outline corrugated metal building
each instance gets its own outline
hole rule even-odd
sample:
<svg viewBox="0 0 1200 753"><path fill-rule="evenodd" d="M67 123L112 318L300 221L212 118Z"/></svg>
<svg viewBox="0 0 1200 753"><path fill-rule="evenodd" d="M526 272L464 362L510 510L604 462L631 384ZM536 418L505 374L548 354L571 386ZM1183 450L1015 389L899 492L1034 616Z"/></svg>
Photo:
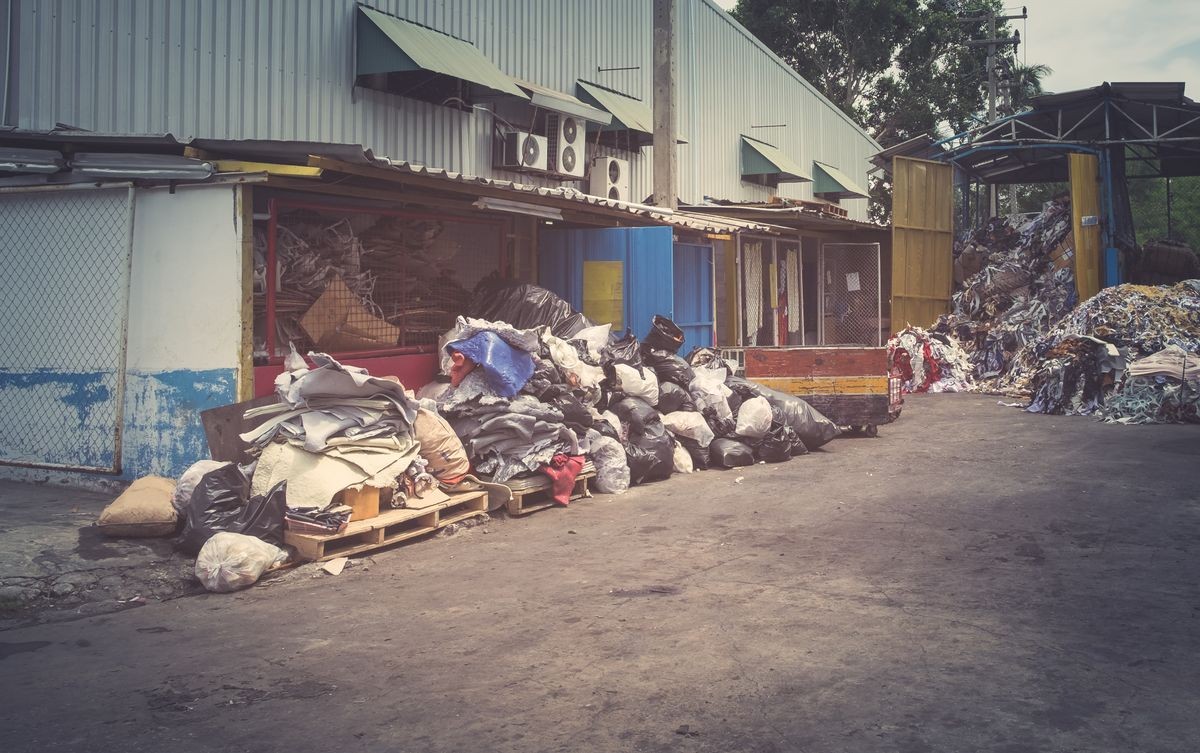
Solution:
<svg viewBox="0 0 1200 753"><path fill-rule="evenodd" d="M169 133L182 137L319 141L362 144L381 155L477 175L557 186L559 182L535 173L509 174L493 167L493 117L488 111L455 109L354 85L356 0L54 0L0 0L0 23L9 26L3 124L42 131L63 124L104 133ZM880 149L875 142L710 0L680 0L677 22L679 134L680 198L698 204L705 196L736 201L762 201L772 196L812 199L813 182L781 183L777 189L741 179L739 166L742 135L770 143L811 173L813 161L828 163L865 187L869 156ZM579 80L593 82L649 103L651 87L652 4L646 0L374 0L371 7L466 40L508 76L574 95ZM600 152L631 157L633 201L650 195L651 148L625 153L601 146ZM842 199L851 219L867 219L866 199Z"/></svg>

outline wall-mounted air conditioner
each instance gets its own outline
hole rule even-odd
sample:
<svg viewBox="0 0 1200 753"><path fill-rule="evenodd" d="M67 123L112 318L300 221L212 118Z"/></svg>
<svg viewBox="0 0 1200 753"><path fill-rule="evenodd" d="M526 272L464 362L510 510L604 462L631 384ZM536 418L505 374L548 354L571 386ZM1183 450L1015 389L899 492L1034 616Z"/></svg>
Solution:
<svg viewBox="0 0 1200 753"><path fill-rule="evenodd" d="M627 202L631 201L630 163L628 160L607 156L600 156L594 162L591 170L590 187L589 194Z"/></svg>
<svg viewBox="0 0 1200 753"><path fill-rule="evenodd" d="M548 116L548 132L550 136L550 147L553 157L551 168L553 172L578 178L584 178L586 166L585 151L586 131L585 122L569 115L562 114Z"/></svg>
<svg viewBox="0 0 1200 753"><path fill-rule="evenodd" d="M513 131L503 134L501 145L501 158L498 166L514 169L545 171L548 169L548 141L546 137L521 131Z"/></svg>

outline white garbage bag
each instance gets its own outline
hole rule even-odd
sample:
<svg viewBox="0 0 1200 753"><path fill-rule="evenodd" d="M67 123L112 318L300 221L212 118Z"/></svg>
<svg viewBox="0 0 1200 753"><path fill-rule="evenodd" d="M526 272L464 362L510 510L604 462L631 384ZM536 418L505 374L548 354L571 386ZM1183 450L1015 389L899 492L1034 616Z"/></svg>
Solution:
<svg viewBox="0 0 1200 753"><path fill-rule="evenodd" d="M689 384L689 391L697 408L702 412L707 408L712 408L717 418L723 420L730 420L734 417L727 398L733 393L725 384L725 368L716 368L698 367L694 369L695 376Z"/></svg>
<svg viewBox="0 0 1200 753"><path fill-rule="evenodd" d="M665 427L674 435L694 440L701 447L708 447L715 437L711 428L700 413L689 411L677 411L663 415L662 421Z"/></svg>
<svg viewBox="0 0 1200 753"><path fill-rule="evenodd" d="M673 453L674 471L677 473L693 473L694 469L692 457L685 448L676 443Z"/></svg>
<svg viewBox="0 0 1200 753"><path fill-rule="evenodd" d="M602 324L583 329L578 332L569 339L575 340L582 340L586 342L590 353L594 358L599 359L601 350L608 345L612 324Z"/></svg>
<svg viewBox="0 0 1200 753"><path fill-rule="evenodd" d="M651 406L657 405L659 398L659 385L655 373L650 368L643 368L642 373L632 366L622 363L616 363L613 368L619 383L619 389L627 395L640 398L645 401Z"/></svg>
<svg viewBox="0 0 1200 753"><path fill-rule="evenodd" d="M195 567L196 576L207 590L217 592L230 592L253 585L266 570L286 562L288 555L285 550L254 537L232 532L219 532L210 537L201 548L198 554Z"/></svg>
<svg viewBox="0 0 1200 753"><path fill-rule="evenodd" d="M177 511L182 512L188 506L195 488L201 479L209 472L225 466L226 462L211 460L201 460L190 466L182 475L177 482L172 497L172 504Z"/></svg>
<svg viewBox="0 0 1200 753"><path fill-rule="evenodd" d="M772 421L772 411L770 403L765 397L758 396L743 402L739 409L735 432L737 436L752 439L760 439L769 432Z"/></svg>

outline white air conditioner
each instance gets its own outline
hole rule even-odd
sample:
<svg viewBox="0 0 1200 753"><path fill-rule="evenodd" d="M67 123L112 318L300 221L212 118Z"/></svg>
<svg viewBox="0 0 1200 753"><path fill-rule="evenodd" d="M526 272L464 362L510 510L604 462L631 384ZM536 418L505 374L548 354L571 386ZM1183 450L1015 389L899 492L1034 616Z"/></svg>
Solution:
<svg viewBox="0 0 1200 753"><path fill-rule="evenodd" d="M501 160L499 166L517 169L546 171L548 167L548 157L549 151L547 138L542 136L520 131L511 131L503 135Z"/></svg>
<svg viewBox="0 0 1200 753"><path fill-rule="evenodd" d="M554 157L552 168L558 174L581 178L585 177L586 161L585 156L586 126L585 122L569 115L550 115L548 124L551 142L550 147Z"/></svg>
<svg viewBox="0 0 1200 753"><path fill-rule="evenodd" d="M631 202L630 164L628 160L607 156L600 156L594 162L591 169L590 188L590 194L616 200Z"/></svg>

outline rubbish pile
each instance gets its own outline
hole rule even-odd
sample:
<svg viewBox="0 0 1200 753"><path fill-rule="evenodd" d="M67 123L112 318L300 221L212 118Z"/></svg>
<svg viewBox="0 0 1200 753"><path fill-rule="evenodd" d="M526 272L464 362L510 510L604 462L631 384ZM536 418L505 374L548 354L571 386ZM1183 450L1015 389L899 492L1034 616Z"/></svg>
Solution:
<svg viewBox="0 0 1200 753"><path fill-rule="evenodd" d="M536 286L487 282L440 340L441 376L413 393L393 377L373 375L315 351L303 358L293 349L275 383L274 401L241 408L239 438L252 463L198 461L175 483L163 478L132 485L111 530L161 535L178 531L177 548L196 557L196 577L211 591L229 591L253 584L264 572L300 558L326 558L327 549L304 549L303 541L348 538L347 551L362 551L387 541L389 528L372 520L415 520L412 536L438 528L440 508L486 493L488 512L507 504L517 489L542 488L554 504L569 505L582 474L602 493L620 494L633 485L664 480L673 474L783 461L816 449L838 436L839 427L802 400L743 379L712 349L696 349L685 359L679 355L685 334L668 318L657 316L645 341L591 322L552 293ZM454 519L486 512L474 506ZM119 525L146 521L146 529Z"/></svg>
<svg viewBox="0 0 1200 753"><path fill-rule="evenodd" d="M1174 385L1167 376L1151 385L1145 376L1126 376L1126 364L1174 346L1187 353L1200 353L1200 281L1191 280L1169 286L1119 285L1105 290L1076 306L1069 204L1062 198L1050 203L1038 217L1018 227L1011 218L995 218L970 236L956 254L955 277L960 286L953 296L953 309L927 330L911 326L889 340L889 363L904 379L905 392L977 391L1027 397L1030 412L1061 414L1097 414L1111 421L1186 420L1191 393L1186 379ZM1106 408L1110 396L1117 398L1117 409Z"/></svg>
<svg viewBox="0 0 1200 753"><path fill-rule="evenodd" d="M1176 345L1170 345L1160 351L1129 364L1124 381L1113 395L1109 397L1101 411L1104 422L1130 424L1173 423L1200 423L1200 358Z"/></svg>

